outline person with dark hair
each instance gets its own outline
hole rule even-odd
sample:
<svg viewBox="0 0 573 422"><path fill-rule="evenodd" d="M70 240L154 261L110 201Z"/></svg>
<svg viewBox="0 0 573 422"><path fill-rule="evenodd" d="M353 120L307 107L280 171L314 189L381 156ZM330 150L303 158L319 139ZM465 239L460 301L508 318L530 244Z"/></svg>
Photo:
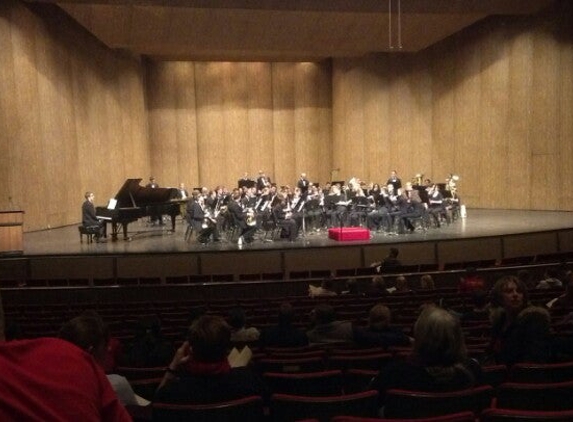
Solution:
<svg viewBox="0 0 573 422"><path fill-rule="evenodd" d="M313 324L313 328L306 332L310 343L316 343L320 344L325 343L352 342L353 340L352 324L348 321L342 321L336 320L336 314L334 309L330 304L322 303L317 305L311 313L311 319Z"/></svg>
<svg viewBox="0 0 573 422"><path fill-rule="evenodd" d="M569 309L573 308L573 274L568 272L567 276L567 280L565 286L566 289L564 294L563 294L551 301L551 306L549 306L551 310L564 309Z"/></svg>
<svg viewBox="0 0 573 422"><path fill-rule="evenodd" d="M407 360L397 360L388 364L371 383L371 387L378 390L383 404L385 392L393 388L417 391L436 392L453 391L470 388L478 384L481 377L481 368L476 361L468 358L462 330L459 320L444 309L434 306L427 306L420 315L414 326L414 347L412 355Z"/></svg>
<svg viewBox="0 0 573 422"><path fill-rule="evenodd" d="M463 313L460 317L462 321L481 321L488 322L489 318L489 302L488 293L482 290L476 290L471 293L470 297L471 301L471 309L468 311Z"/></svg>
<svg viewBox="0 0 573 422"><path fill-rule="evenodd" d="M391 310L386 306L380 303L373 306L369 312L368 324L366 327L358 326L353 326L353 339L356 344L363 347L380 347L403 346L409 346L411 343L411 339L405 335L401 328L391 326Z"/></svg>
<svg viewBox="0 0 573 422"><path fill-rule="evenodd" d="M518 316L529 304L527 288L523 282L518 278L514 276L504 276L496 282L491 292L491 301L490 318L492 322L492 329L489 348L488 346L488 359L500 364L509 364L514 363L515 345L519 344L517 327L516 322Z"/></svg>
<svg viewBox="0 0 573 422"><path fill-rule="evenodd" d="M19 340L4 342L4 316L0 298L0 373L2 378L0 382L0 420L5 421L71 421L94 422L100 421L127 422L133 420L118 399L103 371L91 355L65 340L53 338L39 338L31 340Z"/></svg>
<svg viewBox="0 0 573 422"><path fill-rule="evenodd" d="M279 308L278 321L276 325L263 329L259 339L259 343L262 348L267 347L299 347L308 345L308 339L306 333L301 329L293 325L294 315L295 317L294 309L289 302L282 302Z"/></svg>
<svg viewBox="0 0 573 422"><path fill-rule="evenodd" d="M231 342L235 343L242 342L253 342L258 340L260 336L260 333L258 329L254 327L247 327L247 320L245 310L239 307L234 307L228 312L227 321L231 329Z"/></svg>
<svg viewBox="0 0 573 422"><path fill-rule="evenodd" d="M72 319L64 324L59 331L59 337L77 346L94 357L95 360L104 368L106 363L109 341L110 337L108 328L101 318L97 313L87 312L80 316ZM117 374L108 374L107 377L118 397L121 403L125 406L146 406L150 404L149 401L135 394L131 386L126 378Z"/></svg>
<svg viewBox="0 0 573 422"><path fill-rule="evenodd" d="M231 327L220 316L204 315L194 322L189 331L188 338L176 352L154 397L154 402L178 403L182 404L189 403L200 404L220 402L254 395L261 396L268 396L268 391L261 378L244 366L232 367L228 359L229 350L231 345Z"/></svg>
<svg viewBox="0 0 573 422"><path fill-rule="evenodd" d="M517 278L519 278L525 285L527 289L533 289L535 286L535 284L532 273L528 270L526 269L522 269L517 272Z"/></svg>
<svg viewBox="0 0 573 422"><path fill-rule="evenodd" d="M95 242L101 242L104 231L104 223L97 218L94 203L93 203L95 196L93 192L87 191L84 196L85 200L82 205L82 223L83 227L87 229L91 233L95 233Z"/></svg>
<svg viewBox="0 0 573 422"><path fill-rule="evenodd" d="M372 263L370 267L375 267L377 272L382 272L395 269L401 266L401 262L398 260L399 250L395 247L391 247L388 256L381 261Z"/></svg>

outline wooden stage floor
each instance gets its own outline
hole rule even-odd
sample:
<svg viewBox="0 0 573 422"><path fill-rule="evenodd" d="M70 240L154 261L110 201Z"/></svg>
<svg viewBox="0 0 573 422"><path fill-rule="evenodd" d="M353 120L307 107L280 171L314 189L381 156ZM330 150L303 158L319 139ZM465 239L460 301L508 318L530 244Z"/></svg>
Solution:
<svg viewBox="0 0 573 422"><path fill-rule="evenodd" d="M429 241L434 242L502 236L518 234L558 231L573 229L573 212L469 209L466 218L458 220L448 226L399 235L388 235L374 232L372 239L364 241L341 242L329 239L325 231L315 234L307 233L294 242L279 240L272 242L257 241L240 246L228 241L203 245L193 242L185 242L184 235L186 224L178 218L175 233L169 233L167 226L151 227L143 220L129 224L130 241L119 240L115 242L108 240L103 243L94 243L80 242L77 225L49 230L24 233L24 256L53 255L100 255L111 254L116 255L150 253L185 253L249 250L262 250L318 248L326 248L335 246L369 244L391 244Z"/></svg>

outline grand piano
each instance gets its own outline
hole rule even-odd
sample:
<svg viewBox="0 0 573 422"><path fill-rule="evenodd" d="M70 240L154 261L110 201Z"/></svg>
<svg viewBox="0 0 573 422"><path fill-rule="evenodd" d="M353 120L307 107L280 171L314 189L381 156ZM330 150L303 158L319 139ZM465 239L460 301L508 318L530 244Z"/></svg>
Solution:
<svg viewBox="0 0 573 422"><path fill-rule="evenodd" d="M96 217L112 224L112 240L116 242L118 235L120 225L123 229L124 240L129 240L127 228L128 224L144 217L168 215L171 217L171 228L174 233L175 230L176 218L180 213L180 205L186 201L179 199L178 189L174 188L156 188L144 187L140 185L141 179L127 179L115 197L116 202L114 208L96 206Z"/></svg>

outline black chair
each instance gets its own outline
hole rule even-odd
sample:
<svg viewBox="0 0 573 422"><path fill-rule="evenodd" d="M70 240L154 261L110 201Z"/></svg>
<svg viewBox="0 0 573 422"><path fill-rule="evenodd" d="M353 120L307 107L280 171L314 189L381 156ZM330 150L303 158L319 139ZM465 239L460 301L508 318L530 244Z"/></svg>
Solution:
<svg viewBox="0 0 573 422"><path fill-rule="evenodd" d="M329 422L332 417L339 415L346 415L370 417L376 417L378 409L378 392L373 390L355 394L323 397L310 397L281 394L275 394L271 395L270 414L271 420L278 422L288 422L306 419L315 419L321 422Z"/></svg>
<svg viewBox="0 0 573 422"><path fill-rule="evenodd" d="M152 413L154 422L237 422L251 421L255 422L264 420L263 402L262 398L258 396L249 396L249 397L217 403L209 404L190 404L182 405L162 403L152 403Z"/></svg>
<svg viewBox="0 0 573 422"><path fill-rule="evenodd" d="M411 391L396 389L391 389L386 392L385 409L385 417L392 418L416 418L445 415L460 412L470 411L477 415L484 409L489 408L494 394L494 389L490 386L480 386L475 388L461 390L450 392L431 392Z"/></svg>

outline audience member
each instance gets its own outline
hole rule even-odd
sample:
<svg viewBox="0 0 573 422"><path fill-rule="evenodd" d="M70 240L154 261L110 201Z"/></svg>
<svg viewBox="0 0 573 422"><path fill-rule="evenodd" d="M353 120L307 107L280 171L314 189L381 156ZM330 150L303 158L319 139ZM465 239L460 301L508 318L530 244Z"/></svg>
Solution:
<svg viewBox="0 0 573 422"><path fill-rule="evenodd" d="M409 346L412 339L405 335L401 328L390 325L391 321L391 310L386 306L380 303L373 306L369 312L368 324L366 327L358 326L353 326L353 338L355 343L360 346L367 347L380 347L403 346Z"/></svg>
<svg viewBox="0 0 573 422"><path fill-rule="evenodd" d="M547 267L543 277L546 277L536 285L536 289L548 289L562 287L563 283L558 277L559 272L556 267Z"/></svg>
<svg viewBox="0 0 573 422"><path fill-rule="evenodd" d="M420 290L435 290L435 284L433 279L431 275L429 274L425 274L421 276L420 281Z"/></svg>
<svg viewBox="0 0 573 422"><path fill-rule="evenodd" d="M335 296L338 294L334 291L333 284L333 279L329 277L322 280L321 286L317 287L309 284L309 297L328 296Z"/></svg>
<svg viewBox="0 0 573 422"><path fill-rule="evenodd" d="M489 308L488 293L482 290L476 290L471 293L470 297L471 301L471 309L468 311L461 314L460 318L464 321L481 321L488 322L490 309Z"/></svg>
<svg viewBox="0 0 573 422"><path fill-rule="evenodd" d="M396 277L396 284L394 288L387 288L388 292L395 294L395 293L399 293L403 294L407 293L411 293L412 291L409 286L408 280L403 276L400 276Z"/></svg>
<svg viewBox="0 0 573 422"><path fill-rule="evenodd" d="M495 284L491 292L491 300L490 317L492 324L492 330L489 348L488 359L499 364L512 364L514 360L515 350L516 344L519 344L517 337L516 323L517 317L528 305L528 293L525 284L518 278L514 276L505 276L498 280Z"/></svg>
<svg viewBox="0 0 573 422"><path fill-rule="evenodd" d="M381 261L372 263L370 267L375 267L377 272L384 272L393 270L401 266L401 262L398 260L399 250L395 247L391 247L388 256Z"/></svg>
<svg viewBox="0 0 573 422"><path fill-rule="evenodd" d="M476 361L468 358L466 348L460 323L458 319L443 309L435 306L427 306L420 315L414 326L414 347L412 355L407 360L396 360L388 364L373 381L371 387L378 390L383 404L385 392L393 388L429 392L452 391L470 388L479 383L481 375L481 368Z"/></svg>
<svg viewBox="0 0 573 422"><path fill-rule="evenodd" d="M171 343L164 339L161 333L161 323L158 317L153 316L141 318L137 323L135 335L133 341L127 345L125 352L121 359L122 365L136 367L157 367L167 365L173 353L173 347Z"/></svg>
<svg viewBox="0 0 573 422"><path fill-rule="evenodd" d="M375 275L372 279L370 286L367 292L367 296L377 296L375 297L385 296L389 293L386 286L386 281L382 275Z"/></svg>
<svg viewBox="0 0 573 422"><path fill-rule="evenodd" d="M527 289L533 289L535 286L535 282L532 273L528 270L526 269L522 269L518 271L517 276L525 285Z"/></svg>
<svg viewBox="0 0 573 422"><path fill-rule="evenodd" d="M331 305L323 303L316 306L311 313L311 321L314 327L307 332L307 336L310 343L315 344L346 342L353 342L353 333L351 321L342 321L336 320L336 316L334 308Z"/></svg>
<svg viewBox="0 0 573 422"><path fill-rule="evenodd" d="M261 347L300 347L308 345L308 339L306 334L302 329L298 328L293 325L294 314L294 309L289 302L282 302L279 308L278 321L276 325L263 329L259 339L259 343Z"/></svg>
<svg viewBox="0 0 573 422"><path fill-rule="evenodd" d="M347 279L345 283L345 288L341 293L341 295L351 295L358 296L362 295L362 291L361 291L359 282L356 278L352 277L352 278Z"/></svg>
<svg viewBox="0 0 573 422"><path fill-rule="evenodd" d="M476 268L468 267L465 271L465 275L461 278L458 287L458 291L461 293L469 293L476 290L480 290L484 291L487 290L485 280L478 274Z"/></svg>
<svg viewBox="0 0 573 422"><path fill-rule="evenodd" d="M109 332L107 327L101 318L96 313L86 313L78 317L72 319L64 324L61 328L59 333L59 337L68 341L93 356L95 360L103 369L106 363L109 343ZM123 406L145 406L149 404L149 401L136 395L131 386L126 378L117 374L107 374L108 379Z"/></svg>
<svg viewBox="0 0 573 422"><path fill-rule="evenodd" d="M219 316L203 315L190 328L188 338L176 352L154 397L155 402L177 403L181 404L221 402L253 395L264 396L268 395L267 389L260 378L245 366L233 367L228 360L228 356L231 343L231 327Z"/></svg>
<svg viewBox="0 0 573 422"><path fill-rule="evenodd" d="M131 421L131 417L118 399L103 371L92 356L64 340L52 338L41 338L30 340L16 340L4 343L4 316L0 298L0 372L1 376L0 387L0 420L7 421L77 421L88 422L105 421L124 422Z"/></svg>
<svg viewBox="0 0 573 422"><path fill-rule="evenodd" d="M559 309L573 309L573 274L569 273L567 276L566 289L564 294L554 299L549 307L554 310Z"/></svg>
<svg viewBox="0 0 573 422"><path fill-rule="evenodd" d="M258 329L254 327L247 327L246 324L247 320L245 310L239 307L234 307L228 312L227 321L231 329L231 342L236 343L243 343L254 342L258 340L260 336L260 333Z"/></svg>

